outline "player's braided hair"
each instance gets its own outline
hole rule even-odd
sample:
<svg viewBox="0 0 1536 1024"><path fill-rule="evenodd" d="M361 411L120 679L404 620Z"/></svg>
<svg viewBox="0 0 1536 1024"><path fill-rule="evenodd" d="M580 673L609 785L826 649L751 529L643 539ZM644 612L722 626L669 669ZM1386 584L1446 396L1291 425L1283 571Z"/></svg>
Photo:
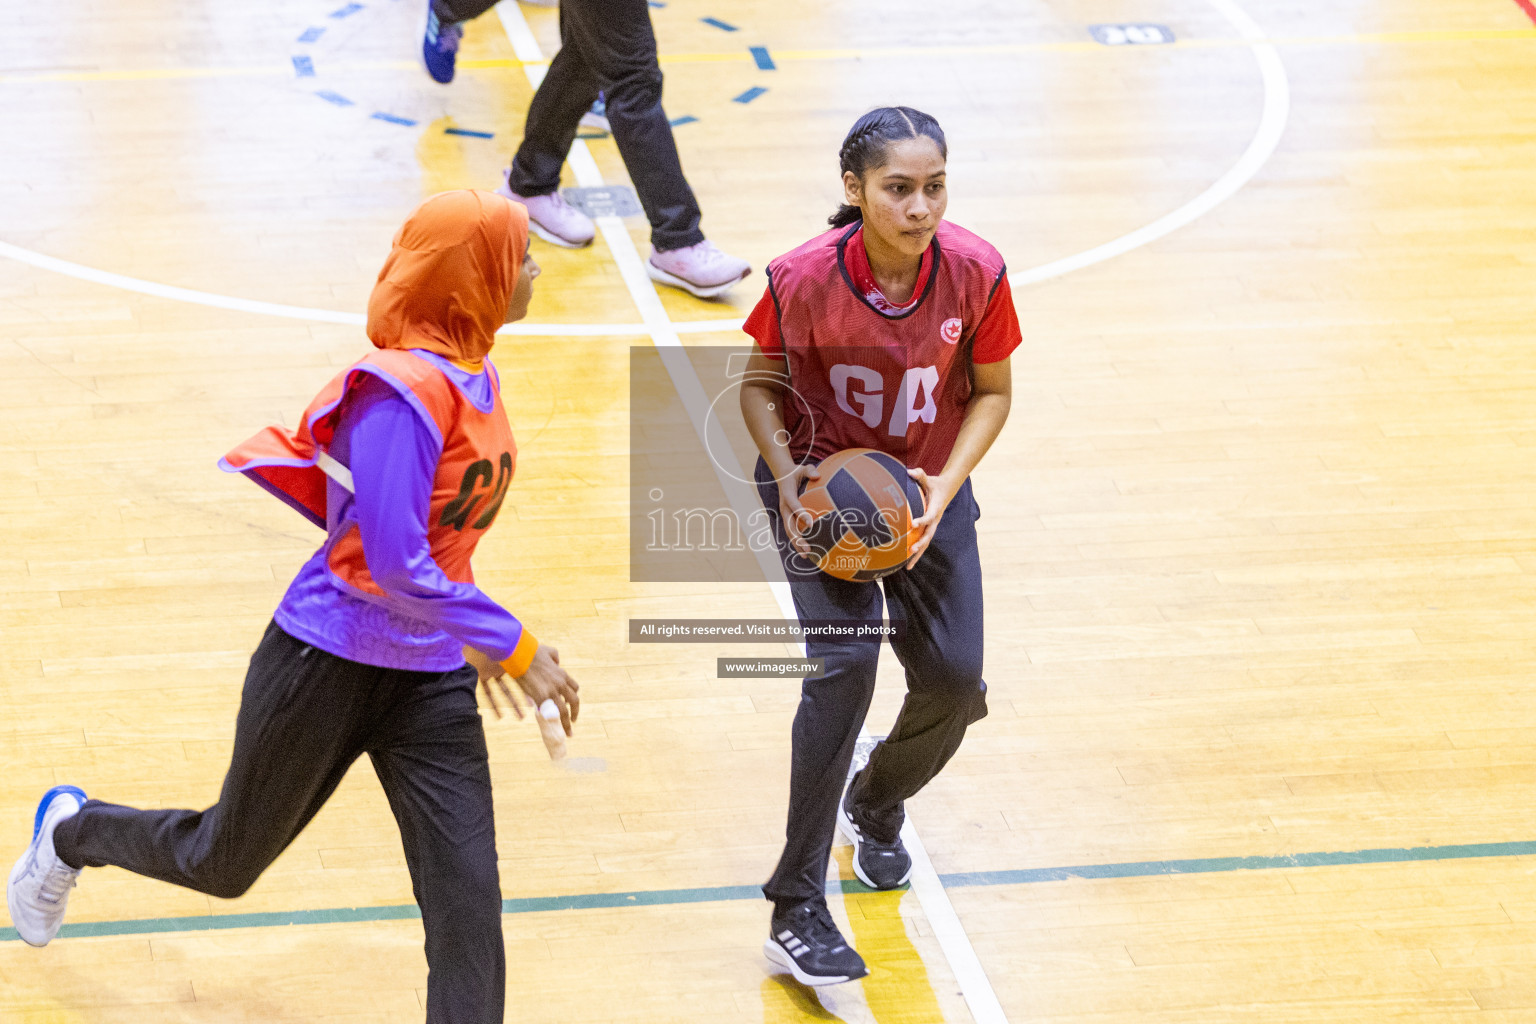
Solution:
<svg viewBox="0 0 1536 1024"><path fill-rule="evenodd" d="M887 145L892 142L926 136L936 143L943 157L947 158L947 146L943 130L931 115L909 107L878 107L859 118L848 133L839 152L840 170L850 172L862 180L867 171L882 165ZM830 226L841 227L862 219L862 209L856 205L842 204L829 219Z"/></svg>

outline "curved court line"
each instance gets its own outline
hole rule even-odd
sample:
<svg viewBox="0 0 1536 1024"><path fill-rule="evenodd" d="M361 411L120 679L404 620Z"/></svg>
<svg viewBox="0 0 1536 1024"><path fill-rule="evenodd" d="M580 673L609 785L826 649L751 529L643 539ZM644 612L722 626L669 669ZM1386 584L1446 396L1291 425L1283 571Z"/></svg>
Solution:
<svg viewBox="0 0 1536 1024"><path fill-rule="evenodd" d="M0 241L0 256L72 277L125 290L187 303L294 319L349 324L362 324L365 318L360 314L250 300L164 284L97 269L49 256Z"/></svg>
<svg viewBox="0 0 1536 1024"><path fill-rule="evenodd" d="M1054 278L1128 253L1184 227L1227 200L1252 179L1276 149L1289 118L1290 84L1278 52L1261 27L1232 0L1205 0L1233 26L1252 51L1258 63L1264 86L1264 101L1258 130L1237 162L1213 184L1193 200L1137 230L1083 252L1008 276L1012 285L1023 286ZM363 326L366 318L361 314L274 303L222 295L168 285L92 268L0 241L0 257L106 286L186 303L285 318ZM646 324L522 324L505 326L500 334L560 337L643 335L650 333ZM739 330L742 320L675 322L673 329L683 334Z"/></svg>
<svg viewBox="0 0 1536 1024"><path fill-rule="evenodd" d="M1024 286L1067 274L1075 270L1114 258L1146 245L1171 233L1201 217L1229 198L1251 180L1276 149L1288 120L1290 103L1288 78L1276 47L1268 42L1262 28L1231 0L1206 0L1248 41L1260 68L1264 86L1264 102L1259 127L1249 145L1236 163L1204 192L1183 206L1143 227L1112 241L1066 258L1057 260L1021 273L1009 273L1010 285Z"/></svg>
<svg viewBox="0 0 1536 1024"><path fill-rule="evenodd" d="M85 266L0 242L0 256L19 262L79 279L120 289L191 304L293 319L358 326L366 326L365 314L266 302L223 295L158 283ZM530 336L587 336L646 335L649 329L643 324L627 323L603 324L555 324L526 323L505 325L497 333ZM734 319L686 322L674 325L681 333L697 333L737 330L743 321Z"/></svg>
<svg viewBox="0 0 1536 1024"><path fill-rule="evenodd" d="M0 242L0 257L110 287L197 305L292 319L358 326L366 326L366 316L362 314L252 300L168 285L89 267ZM647 325L636 323L595 324L561 324L521 323L502 326L497 333L522 336L589 337L648 334ZM743 322L739 319L679 322L674 326L681 333L701 333L738 330Z"/></svg>

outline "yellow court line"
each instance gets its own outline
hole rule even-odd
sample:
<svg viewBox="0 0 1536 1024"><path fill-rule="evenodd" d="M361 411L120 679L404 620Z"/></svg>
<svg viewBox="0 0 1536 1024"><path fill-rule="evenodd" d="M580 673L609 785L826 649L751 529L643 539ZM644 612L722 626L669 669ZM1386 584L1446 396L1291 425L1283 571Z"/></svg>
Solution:
<svg viewBox="0 0 1536 1024"><path fill-rule="evenodd" d="M1205 48L1249 48L1253 41L1239 38L1181 39L1171 44L1113 47L1086 40L1013 44L994 44L917 47L786 50L772 49L773 61L805 61L957 56L1015 55L1044 52L1097 53L1133 50L1147 52L1172 49ZM1307 46L1353 44L1399 44L1472 41L1536 40L1536 28L1500 30L1463 30L1390 32L1308 37L1270 37L1263 41L1278 46ZM702 54L664 54L659 60L663 64L750 62L755 58L743 53Z"/></svg>
<svg viewBox="0 0 1536 1024"><path fill-rule="evenodd" d="M1331 36L1271 37L1262 41L1278 46L1314 46L1360 44L1409 44L1447 42L1521 40L1536 39L1536 28L1494 30L1427 30L1365 33ZM1210 46L1248 46L1250 41L1235 39L1215 40L1181 40L1172 45L1193 47Z"/></svg>
<svg viewBox="0 0 1536 1024"><path fill-rule="evenodd" d="M1242 39L1183 39L1167 45L1110 47L1091 41L1051 42L962 46L771 50L774 62L809 62L856 59L868 60L968 56L1018 55L1046 52L1089 53L1249 47L1250 41ZM0 73L0 84L61 82L138 81L210 78L294 77L294 69L288 63L238 67L203 67ZM1306 37L1271 37L1264 42L1281 47L1516 41L1536 40L1536 28L1496 30L1431 30ZM351 72L413 70L416 62L401 60L323 62L320 67L328 75ZM754 63L754 58L744 50L740 52L664 54L659 59L663 65L726 63ZM525 64L514 58L460 60L458 67L469 70L519 69Z"/></svg>
<svg viewBox="0 0 1536 1024"><path fill-rule="evenodd" d="M253 66L170 68L0 74L0 84L51 82L134 81L206 78L296 77L291 63ZM418 65L410 61L357 62L330 65L330 69L365 70L397 70L414 68ZM497 62L513 64L517 62Z"/></svg>

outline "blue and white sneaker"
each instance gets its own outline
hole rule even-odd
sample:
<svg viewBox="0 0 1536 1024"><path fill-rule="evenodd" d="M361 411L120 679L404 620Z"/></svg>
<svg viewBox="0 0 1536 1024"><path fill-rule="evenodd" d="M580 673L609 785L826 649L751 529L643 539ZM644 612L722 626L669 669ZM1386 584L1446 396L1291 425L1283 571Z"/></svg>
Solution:
<svg viewBox="0 0 1536 1024"><path fill-rule="evenodd" d="M58 932L63 920L70 892L81 871L70 867L55 854L53 839L55 829L60 822L76 815L87 799L83 791L75 786L55 786L44 794L35 816L33 840L10 873L7 890L8 905L12 922L23 940L34 947L45 946Z"/></svg>
<svg viewBox="0 0 1536 1024"><path fill-rule="evenodd" d="M463 35L463 29L461 23L441 22L429 0L427 7L422 48L423 64L429 75L438 83L445 84L451 83L455 75L457 54Z"/></svg>
<svg viewBox="0 0 1536 1024"><path fill-rule="evenodd" d="M604 132L611 132L611 125L606 115L606 102L604 94L600 92L599 97L592 105L588 111L583 114L579 122L581 126L595 129Z"/></svg>

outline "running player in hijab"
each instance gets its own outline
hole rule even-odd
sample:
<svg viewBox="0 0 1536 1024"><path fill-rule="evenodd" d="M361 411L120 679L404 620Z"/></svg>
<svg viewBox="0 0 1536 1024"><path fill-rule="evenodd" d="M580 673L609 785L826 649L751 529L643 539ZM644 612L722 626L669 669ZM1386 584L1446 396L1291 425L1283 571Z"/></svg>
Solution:
<svg viewBox="0 0 1536 1024"><path fill-rule="evenodd" d="M32 843L10 874L7 902L21 938L40 947L56 935L81 868L112 865L226 899L242 895L312 819L359 756L368 753L398 823L426 937L428 1024L502 1021L506 977L488 752L474 694L478 678L498 716L502 700L522 712L500 675L512 676L533 706L551 698L561 708L567 733L578 712L577 684L559 665L559 655L474 585L469 557L501 507L515 466L516 449L489 354L499 325L524 317L539 269L527 255L527 211L490 192L458 191L435 196L418 207L401 228L370 298L367 334L377 349L335 378L309 406L296 433L270 427L226 456L222 468L249 476L326 531L326 540L289 587L251 660L238 713L232 758L218 802L207 810L140 810L89 799L75 786L54 787L39 804Z"/></svg>
<svg viewBox="0 0 1536 1024"><path fill-rule="evenodd" d="M945 219L947 146L935 119L909 107L877 108L856 121L839 152L846 202L829 221L834 228L770 263L768 289L743 328L757 341L740 397L743 415L760 453L755 479L771 517L799 619L806 624L835 620L882 621L882 595L898 634L891 643L906 673L908 692L894 728L843 792L855 745L873 694L879 644L810 638L806 656L824 660L824 675L806 679L793 727L787 843L764 893L775 904L766 954L807 986L862 978L868 969L831 920L824 894L833 831L840 828L855 845L854 868L862 882L881 890L904 884L913 863L901 841L905 801L932 779L957 750L968 726L987 714L982 677L983 601L970 474L1000 432L1012 402L1009 356L1022 340L1002 258L990 244ZM838 580L817 570L799 527L807 519L798 497L806 481L819 478L815 465L834 452L853 447L874 448L901 459L926 496L906 567L878 582Z"/></svg>

